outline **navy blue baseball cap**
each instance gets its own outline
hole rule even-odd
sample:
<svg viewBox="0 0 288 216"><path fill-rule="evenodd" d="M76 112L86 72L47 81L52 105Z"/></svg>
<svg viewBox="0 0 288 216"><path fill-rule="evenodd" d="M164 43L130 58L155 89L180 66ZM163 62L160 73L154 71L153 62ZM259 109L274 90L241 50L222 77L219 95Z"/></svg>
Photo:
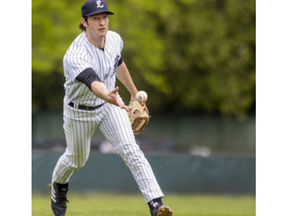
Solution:
<svg viewBox="0 0 288 216"><path fill-rule="evenodd" d="M94 15L101 13L106 13L110 15L113 15L114 13L108 10L108 8L107 3L103 0L88 0L82 5L81 9L82 13L82 17L84 17Z"/></svg>

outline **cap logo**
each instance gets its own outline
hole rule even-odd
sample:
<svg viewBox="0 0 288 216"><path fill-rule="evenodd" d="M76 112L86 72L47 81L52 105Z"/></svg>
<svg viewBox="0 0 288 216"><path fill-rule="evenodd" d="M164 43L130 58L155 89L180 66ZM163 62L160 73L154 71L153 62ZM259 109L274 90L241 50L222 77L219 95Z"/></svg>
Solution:
<svg viewBox="0 0 288 216"><path fill-rule="evenodd" d="M97 8L103 8L104 7L103 3L101 6L102 1L101 3L101 0L97 0L96 2L97 6Z"/></svg>

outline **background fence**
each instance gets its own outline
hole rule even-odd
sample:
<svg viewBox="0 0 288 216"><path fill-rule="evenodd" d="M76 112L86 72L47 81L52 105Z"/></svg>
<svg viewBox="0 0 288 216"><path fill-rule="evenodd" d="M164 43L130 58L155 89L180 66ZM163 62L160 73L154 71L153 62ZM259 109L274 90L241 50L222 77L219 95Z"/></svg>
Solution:
<svg viewBox="0 0 288 216"><path fill-rule="evenodd" d="M146 155L153 169L159 183L164 192L169 193L206 193L255 194L255 157L202 157L182 155L152 154L151 153ZM92 152L89 159L84 167L80 170L74 173L69 182L73 192L83 192L87 193L92 192L134 193L139 191L130 171L118 155L112 154L104 154ZM32 170L32 189L34 193L48 193L50 188L46 188L50 182L53 169L57 161L61 154L60 152L38 151L33 151L32 158L33 169Z"/></svg>
<svg viewBox="0 0 288 216"><path fill-rule="evenodd" d="M136 137L141 148L146 152L158 152L185 153L204 156L215 155L255 155L255 117L251 117L241 120L230 117L205 116L163 115L152 115L152 117L145 131ZM65 147L65 140L62 126L63 124L62 112L34 112L32 116L33 119L32 124L32 136L33 148L42 149L63 150ZM96 131L92 139L92 150L98 151L101 144L105 139L99 131Z"/></svg>
<svg viewBox="0 0 288 216"><path fill-rule="evenodd" d="M234 118L228 118L203 116L165 115L152 115L151 120L144 133L136 136L138 143L150 162L161 186L165 192L186 193L255 193L255 117L251 117L244 120L238 120ZM137 186L129 170L117 155L113 151L100 133L96 131L92 140L90 157L84 168L74 173L70 181L71 186L75 192L138 192ZM63 128L62 112L34 112L32 124L32 186L33 192L49 192L47 186L50 182L53 169L58 159L65 149L65 142Z"/></svg>

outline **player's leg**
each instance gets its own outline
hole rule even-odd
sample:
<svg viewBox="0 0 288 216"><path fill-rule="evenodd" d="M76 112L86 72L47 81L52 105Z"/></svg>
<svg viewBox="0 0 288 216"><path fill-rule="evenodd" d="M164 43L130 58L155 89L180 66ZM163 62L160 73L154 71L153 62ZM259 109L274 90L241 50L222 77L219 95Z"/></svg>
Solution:
<svg viewBox="0 0 288 216"><path fill-rule="evenodd" d="M88 119L87 115L80 111L77 113L78 119L67 118L69 117L65 116L64 119L64 124L63 126L65 134L67 147L63 155L59 159L54 169L52 177L51 190L51 208L55 215L65 215L66 209L67 208L66 203L68 201L66 197L68 190L68 182L72 174L76 171L82 168L85 164L89 156L91 139L96 127L96 123ZM84 115L81 117L82 113Z"/></svg>
<svg viewBox="0 0 288 216"><path fill-rule="evenodd" d="M53 172L52 180L58 183L64 184L68 182L72 174L76 171L82 168L85 164L89 156L90 148L91 138L95 130L96 126L95 122L89 121L79 121L65 117L64 118L64 128L67 147L63 155L59 159Z"/></svg>
<svg viewBox="0 0 288 216"><path fill-rule="evenodd" d="M100 125L100 129L105 137L112 143L117 153L123 160L129 168L132 174L150 209L151 216L172 216L173 213L170 207L163 205L162 198L164 195L157 181L150 165L143 153L140 149L135 140L135 137L132 130L129 118L126 111L118 107L109 105L110 111L108 108L107 114Z"/></svg>
<svg viewBox="0 0 288 216"><path fill-rule="evenodd" d="M135 180L147 203L155 198L163 197L164 196L156 179L149 163L140 149L135 140L134 134L131 129L131 125L126 111L118 107L112 105L108 105L110 110L107 110L107 115L102 121L99 127L105 137L113 144L114 148L117 153L123 160L130 169Z"/></svg>

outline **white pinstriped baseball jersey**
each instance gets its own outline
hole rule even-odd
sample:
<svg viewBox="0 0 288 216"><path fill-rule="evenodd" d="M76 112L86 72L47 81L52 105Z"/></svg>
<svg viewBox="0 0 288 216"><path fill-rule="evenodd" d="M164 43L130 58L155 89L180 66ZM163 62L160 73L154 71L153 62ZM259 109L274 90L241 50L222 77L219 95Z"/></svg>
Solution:
<svg viewBox="0 0 288 216"><path fill-rule="evenodd" d="M65 55L63 60L64 68L64 74L66 78L66 81L64 85L65 89L65 94L71 101L87 106L94 106L102 104L104 101L96 96L90 91L88 87L79 82L75 79L81 72L87 68L93 68L96 73L100 79L106 86L109 92L115 88L116 76L115 76L118 64L121 57L121 52L123 48L123 42L119 34L112 31L108 31L106 35L104 51L96 47L90 43L87 37L85 32L82 32L73 42L70 46Z"/></svg>
<svg viewBox="0 0 288 216"><path fill-rule="evenodd" d="M164 196L159 186L149 163L137 144L131 126L127 111L109 103L106 103L99 108L92 111L79 109L68 105L71 101L75 104L92 107L103 104L104 100L95 96L85 84L76 80L76 77L87 68L93 68L100 79L106 86L109 92L115 88L116 74L118 63L121 58L121 52L123 48L123 42L119 34L109 30L106 35L104 50L98 48L91 44L88 39L84 31L72 42L65 55L63 61L66 81L64 85L65 89L64 106L64 124L63 126L65 134L67 147L64 153L59 159L54 169L52 177L52 182L56 182L62 184L67 183L74 172L82 168L88 159L90 151L91 140L92 136L98 127L104 136L112 143L116 153L121 157L131 172L135 180L147 203L153 199Z"/></svg>

